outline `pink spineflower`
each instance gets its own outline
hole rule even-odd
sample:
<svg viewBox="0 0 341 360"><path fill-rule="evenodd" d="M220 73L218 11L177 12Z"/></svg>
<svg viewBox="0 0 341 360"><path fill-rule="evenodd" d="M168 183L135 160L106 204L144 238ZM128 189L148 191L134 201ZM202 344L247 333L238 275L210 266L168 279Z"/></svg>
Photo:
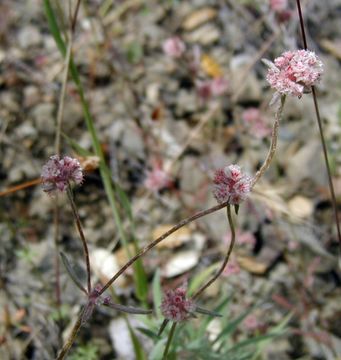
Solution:
<svg viewBox="0 0 341 360"><path fill-rule="evenodd" d="M225 276L236 275L234 274L239 274L241 270L240 271L240 267L235 257L233 255L228 262L226 266L223 271L223 275Z"/></svg>
<svg viewBox="0 0 341 360"><path fill-rule="evenodd" d="M225 78L221 77L219 77L212 79L210 83L211 89L211 91L214 96L218 96L222 95L227 92L227 91L229 88L229 84L227 80Z"/></svg>
<svg viewBox="0 0 341 360"><path fill-rule="evenodd" d="M228 202L229 204L236 205L241 203L247 196L250 192L252 187L252 178L246 175L241 172L241 168L237 165L230 165L223 168L216 170L213 182L214 182L214 188L213 192L216 199L219 203Z"/></svg>
<svg viewBox="0 0 341 360"><path fill-rule="evenodd" d="M267 136L271 133L271 129L267 126L266 121L264 117L258 108L251 107L245 110L244 110L241 116L243 121L245 124L249 129L252 135L254 135L256 138L261 139Z"/></svg>
<svg viewBox="0 0 341 360"><path fill-rule="evenodd" d="M253 233L248 231L243 232L239 230L236 231L236 236L237 242L239 245L243 245L247 246L254 247L256 243L256 239ZM223 241L227 243L227 245L229 245L231 241L231 231L228 231L223 238Z"/></svg>
<svg viewBox="0 0 341 360"><path fill-rule="evenodd" d="M297 50L295 51L289 51L285 52L279 57L274 60L274 64L266 60L264 61L269 67L266 79L273 88L277 90L277 94L283 95L283 94L301 97L304 91L309 91L312 85L315 85L318 81L323 71L323 65L314 52L306 50Z"/></svg>
<svg viewBox="0 0 341 360"><path fill-rule="evenodd" d="M260 321L258 319L255 315L251 314L244 319L243 324L247 330L252 331L253 331L259 328L261 325Z"/></svg>
<svg viewBox="0 0 341 360"><path fill-rule="evenodd" d="M169 320L176 322L180 322L185 320L189 318L196 309L194 302L186 297L186 290L183 286L174 290L169 290L166 292L161 304L161 311L164 317Z"/></svg>
<svg viewBox="0 0 341 360"><path fill-rule="evenodd" d="M211 80L201 81L197 81L196 86L197 92L201 100L205 101L209 100L212 96L216 96L214 97L220 96L227 92L229 88L229 84L227 80L222 77L218 77Z"/></svg>
<svg viewBox="0 0 341 360"><path fill-rule="evenodd" d="M66 189L69 183L74 183L78 185L82 183L83 179L83 173L82 169L78 160L70 157L66 156L60 159L58 155L55 155L50 157L49 161L43 166L41 177L44 191L50 194L56 191L64 192Z"/></svg>
<svg viewBox="0 0 341 360"><path fill-rule="evenodd" d="M186 49L185 43L179 38L179 37L175 36L165 40L162 46L164 53L169 56L173 58L179 58L182 56Z"/></svg>
<svg viewBox="0 0 341 360"><path fill-rule="evenodd" d="M196 90L199 97L203 102L208 101L212 96L212 91L211 82L209 81L198 81L196 84Z"/></svg>
<svg viewBox="0 0 341 360"><path fill-rule="evenodd" d="M170 176L159 166L155 166L151 171L147 171L145 180L144 181L144 186L148 189L154 192L157 192L162 189L166 188L170 186L172 182Z"/></svg>
<svg viewBox="0 0 341 360"><path fill-rule="evenodd" d="M270 0L270 6L271 10L277 12L281 12L287 9L288 5L288 0Z"/></svg>

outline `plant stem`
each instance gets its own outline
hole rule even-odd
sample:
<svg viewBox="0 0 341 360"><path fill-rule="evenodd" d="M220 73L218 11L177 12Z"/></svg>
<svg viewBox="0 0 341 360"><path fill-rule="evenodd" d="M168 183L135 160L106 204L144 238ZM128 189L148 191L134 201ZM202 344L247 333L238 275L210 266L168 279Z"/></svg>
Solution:
<svg viewBox="0 0 341 360"><path fill-rule="evenodd" d="M339 250L341 254L341 233L338 215L337 203L332 178L331 171L329 163L328 154L326 143L324 135L324 131L322 125L317 97L315 88L316 87L312 86L312 93L317 122L318 123L319 133L323 151L325 164L327 172L330 192L331 194L332 205L336 224L338 238L339 244ZM304 48L306 51L308 47L303 17L302 13L300 0L296 0L299 17L302 37Z"/></svg>
<svg viewBox="0 0 341 360"><path fill-rule="evenodd" d="M124 265L122 267L104 286L99 293L99 296L110 287L113 283L121 274L125 272L127 268L131 266L133 263L150 250L173 233L189 223L202 217L210 214L223 208L227 206L227 202L219 204L206 210L201 211L181 221L176 225L159 237L146 246L137 254L132 258Z"/></svg>
<svg viewBox="0 0 341 360"><path fill-rule="evenodd" d="M55 287L56 303L58 310L60 316L61 295L60 286L60 269L59 250L58 252L59 244L58 246L59 238L59 221L60 213L58 203L58 194L55 200L57 202L55 203L53 216L54 232L54 243L56 252L55 253L55 270L56 282Z"/></svg>
<svg viewBox="0 0 341 360"><path fill-rule="evenodd" d="M162 360L166 360L167 358L170 346L172 340L175 332L175 329L177 324L178 323L174 322L173 323L170 330L167 341L165 349L163 355Z"/></svg>
<svg viewBox="0 0 341 360"><path fill-rule="evenodd" d="M74 325L68 338L60 352L56 359L57 360L63 360L66 356L74 342L82 325L82 320L85 307L81 310L81 311L79 315L75 324Z"/></svg>
<svg viewBox="0 0 341 360"><path fill-rule="evenodd" d="M231 241L229 245L228 249L223 262L220 268L214 276L205 284L199 289L198 289L191 298L195 299L205 291L211 284L217 280L224 270L228 262L234 246L236 237L231 211L231 206L227 204L227 215L229 224L231 231Z"/></svg>
<svg viewBox="0 0 341 360"><path fill-rule="evenodd" d="M83 245L83 249L85 258L87 274L87 286L88 294L90 294L91 290L91 277L90 264L89 253L86 240L83 231L78 212L75 203L73 199L72 193L70 185L68 185L67 192L68 198L70 202L72 210L76 223L77 228Z"/></svg>
<svg viewBox="0 0 341 360"><path fill-rule="evenodd" d="M256 186L255 185L269 167L275 153L277 147L277 143L279 124L280 120L282 116L283 109L285 102L285 95L281 97L281 103L275 114L275 121L272 130L271 143L269 151L265 160L263 164L255 176L252 183L252 187Z"/></svg>

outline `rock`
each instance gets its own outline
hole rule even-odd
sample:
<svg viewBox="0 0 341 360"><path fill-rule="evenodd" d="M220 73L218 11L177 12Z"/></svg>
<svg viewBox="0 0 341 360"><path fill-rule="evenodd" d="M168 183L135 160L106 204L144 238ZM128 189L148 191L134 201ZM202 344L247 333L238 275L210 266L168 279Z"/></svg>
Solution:
<svg viewBox="0 0 341 360"><path fill-rule="evenodd" d="M97 248L90 251L90 260L92 269L103 283L106 283L119 269L116 258L112 253L107 250L103 248ZM120 276L115 282L116 285L122 286L124 283L124 275Z"/></svg>
<svg viewBox="0 0 341 360"><path fill-rule="evenodd" d="M313 202L309 199L305 197L298 195L289 200L288 205L290 211L292 215L300 219L305 219L311 216L313 212L314 208Z"/></svg>
<svg viewBox="0 0 341 360"><path fill-rule="evenodd" d="M188 250L184 251L180 251L169 259L163 267L161 271L162 275L168 278L174 277L184 273L188 271L194 267L198 263L199 259L199 252L192 250Z"/></svg>
<svg viewBox="0 0 341 360"><path fill-rule="evenodd" d="M110 322L109 329L109 335L116 353L118 359L130 360L134 360L136 359L133 342L127 322L128 321L140 343L146 351L150 351L152 349L153 345L152 341L147 337L140 332L141 331L136 331L136 328L141 327L146 328L145 324L141 321L137 320L136 317L130 316L129 315L128 319L121 317L115 319Z"/></svg>
<svg viewBox="0 0 341 360"><path fill-rule="evenodd" d="M220 32L217 26L215 25L210 24L206 24L190 33L185 35L185 40L191 43L198 43L202 45L207 45L211 44L215 42L219 39L220 35Z"/></svg>
<svg viewBox="0 0 341 360"><path fill-rule="evenodd" d="M111 127L109 131L110 140L115 142L119 142L124 150L126 150L129 155L133 155L136 157L140 158L144 156L144 142L141 135L140 131L136 127L124 120L121 121L117 120Z"/></svg>
<svg viewBox="0 0 341 360"><path fill-rule="evenodd" d="M164 248L170 248L170 249L178 247L182 245L182 244L191 240L191 232L189 228L190 227L184 226L177 231L172 234L164 240L157 245L157 248L161 249ZM156 239L162 235L167 231L172 228L175 224L169 224L165 225L161 225L157 227L153 230L153 239Z"/></svg>
<svg viewBox="0 0 341 360"><path fill-rule="evenodd" d="M41 132L45 134L50 134L50 135L54 134L55 130L55 124L54 113L55 105L51 103L44 103L37 105L32 111L32 116L37 129Z"/></svg>
<svg viewBox="0 0 341 360"><path fill-rule="evenodd" d="M18 42L20 47L24 49L35 46L39 45L42 41L42 37L37 27L30 25L23 27L20 31L18 35Z"/></svg>
<svg viewBox="0 0 341 360"><path fill-rule="evenodd" d="M327 176L325 170L323 159L322 151L320 142L316 139L309 139L309 141L294 154L287 157L286 171L288 176L288 180L294 187L302 181L302 180L313 177L315 184L323 186L327 186Z"/></svg>
<svg viewBox="0 0 341 360"><path fill-rule="evenodd" d="M231 80L231 87L233 90L238 92L238 101L243 102L261 101L262 97L262 92L259 80L256 77L254 71L248 71L253 59L247 55L237 55L232 58L230 64Z"/></svg>
<svg viewBox="0 0 341 360"><path fill-rule="evenodd" d="M38 88L36 86L30 85L31 86L26 86L24 89L24 107L30 108L31 107L39 103L40 99L41 99L41 95Z"/></svg>
<svg viewBox="0 0 341 360"><path fill-rule="evenodd" d="M182 25L182 26L185 30L190 31L207 22L212 20L216 18L217 14L217 10L211 7L205 7L200 9L196 10L186 17Z"/></svg>

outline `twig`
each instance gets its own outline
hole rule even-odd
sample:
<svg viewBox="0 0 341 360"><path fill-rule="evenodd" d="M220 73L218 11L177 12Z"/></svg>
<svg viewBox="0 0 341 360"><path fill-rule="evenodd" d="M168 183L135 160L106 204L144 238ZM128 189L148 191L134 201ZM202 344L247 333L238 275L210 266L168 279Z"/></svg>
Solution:
<svg viewBox="0 0 341 360"><path fill-rule="evenodd" d="M227 205L227 215L229 224L231 231L231 241L229 245L228 249L223 262L220 268L214 276L205 284L198 290L193 294L192 298L195 299L201 295L203 291L205 291L211 284L217 280L224 270L228 262L234 246L236 237L235 230L232 217L231 210L231 205Z"/></svg>
<svg viewBox="0 0 341 360"><path fill-rule="evenodd" d="M159 237L146 246L137 254L132 258L124 265L121 268L104 286L99 292L99 296L106 291L113 283L117 278L125 272L127 268L131 266L133 263L150 250L173 233L189 223L202 217L210 214L223 208L227 206L227 202L219 204L206 210L201 211L181 221L176 225Z"/></svg>
<svg viewBox="0 0 341 360"><path fill-rule="evenodd" d="M331 196L332 204L336 225L338 237L339 245L339 250L341 254L341 232L339 222L337 204L332 178L330 166L329 164L328 153L325 140L323 126L322 128L322 123L320 115L318 103L315 87L312 85L312 93L314 104L315 111L320 135L321 142L323 150L324 157L328 178L329 185ZM299 17L303 44L306 51L308 47L303 17L302 13L300 0L296 0Z"/></svg>

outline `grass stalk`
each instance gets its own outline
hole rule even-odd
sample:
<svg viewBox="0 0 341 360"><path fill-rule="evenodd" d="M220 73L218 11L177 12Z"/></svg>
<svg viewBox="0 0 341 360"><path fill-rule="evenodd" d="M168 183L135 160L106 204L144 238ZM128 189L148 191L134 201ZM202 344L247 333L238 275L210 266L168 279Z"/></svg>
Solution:
<svg viewBox="0 0 341 360"><path fill-rule="evenodd" d="M195 299L200 296L203 292L217 280L223 272L230 258L235 242L236 238L236 234L231 211L231 205L227 204L227 215L230 228L231 232L231 241L229 245L228 249L223 262L221 266L213 277L206 283L202 286L193 294L192 298Z"/></svg>
<svg viewBox="0 0 341 360"><path fill-rule="evenodd" d="M312 86L312 94L317 123L318 125L321 143L323 151L324 159L327 173L332 205L333 209L336 226L339 245L339 255L341 255L341 233L339 221L337 203L332 178L331 170L328 157L328 153L322 123L319 108L316 91L314 86ZM300 0L296 0L297 8L298 12L301 31L304 48L306 51L308 48L304 22Z"/></svg>

